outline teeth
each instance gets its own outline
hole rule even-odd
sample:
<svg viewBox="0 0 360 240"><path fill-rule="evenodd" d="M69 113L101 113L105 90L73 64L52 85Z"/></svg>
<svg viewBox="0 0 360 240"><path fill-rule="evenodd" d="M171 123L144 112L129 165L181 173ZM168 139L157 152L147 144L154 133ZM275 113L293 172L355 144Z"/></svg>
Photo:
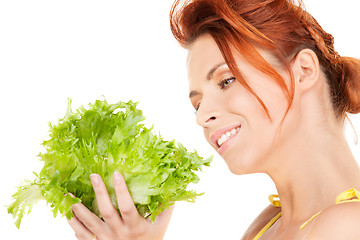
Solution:
<svg viewBox="0 0 360 240"><path fill-rule="evenodd" d="M219 138L217 142L219 146L220 146L232 136L236 134L238 131L239 133L240 127L236 127L238 128L235 128L225 133Z"/></svg>

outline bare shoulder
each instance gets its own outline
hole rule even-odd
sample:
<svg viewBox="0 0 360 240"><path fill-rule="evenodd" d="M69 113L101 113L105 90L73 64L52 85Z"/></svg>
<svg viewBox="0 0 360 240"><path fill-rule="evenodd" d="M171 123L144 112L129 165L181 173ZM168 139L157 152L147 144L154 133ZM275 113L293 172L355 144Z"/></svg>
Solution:
<svg viewBox="0 0 360 240"><path fill-rule="evenodd" d="M352 240L353 239L360 239L360 202L348 202L335 205L330 207L321 212L317 218L316 217L312 226L306 239L308 240L319 239L335 240L342 239Z"/></svg>
<svg viewBox="0 0 360 240"><path fill-rule="evenodd" d="M241 240L252 240L265 225L282 210L281 209L280 207L276 207L272 205L269 205L258 215L248 228Z"/></svg>

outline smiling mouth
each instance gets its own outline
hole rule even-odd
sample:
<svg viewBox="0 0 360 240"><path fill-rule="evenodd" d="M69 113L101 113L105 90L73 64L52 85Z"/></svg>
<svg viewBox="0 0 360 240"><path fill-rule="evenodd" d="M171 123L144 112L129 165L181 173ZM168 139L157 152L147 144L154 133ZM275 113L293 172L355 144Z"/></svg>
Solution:
<svg viewBox="0 0 360 240"><path fill-rule="evenodd" d="M239 132L241 127L235 127L237 128L233 128L233 129L228 131L221 135L217 141L218 146L219 148L228 140L237 133Z"/></svg>

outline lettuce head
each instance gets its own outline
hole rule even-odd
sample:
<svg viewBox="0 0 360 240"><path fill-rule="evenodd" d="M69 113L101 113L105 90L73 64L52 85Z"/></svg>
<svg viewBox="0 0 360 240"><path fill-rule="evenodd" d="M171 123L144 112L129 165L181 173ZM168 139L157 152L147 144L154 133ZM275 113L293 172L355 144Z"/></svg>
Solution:
<svg viewBox="0 0 360 240"><path fill-rule="evenodd" d="M176 201L184 200L192 203L199 194L194 191L186 190L189 183L198 183L199 177L194 173L204 166L209 166L212 158L204 159L198 155L196 151L190 152L182 145L173 141L166 141L158 134L154 134L152 128L146 128L143 123L144 117L141 110L137 109L137 104L131 101L108 104L105 99L89 105L87 109L81 107L74 112L71 109L71 100L69 100L66 116L58 121L56 125L49 124L49 139L43 142L46 152L38 154L44 165L40 173L35 173L35 180L25 182L12 197L14 202L7 206L9 213L13 214L18 229L24 215L29 213L34 205L41 200L45 200L52 209L54 217L59 213L70 219L73 215L71 205L80 202L97 215L101 217L93 189L90 180L90 174L95 173L102 177L114 206L118 209L115 192L112 180L113 172L118 171L123 175L132 198L140 215L153 221L163 211ZM71 197L68 193L72 193L76 197Z"/></svg>

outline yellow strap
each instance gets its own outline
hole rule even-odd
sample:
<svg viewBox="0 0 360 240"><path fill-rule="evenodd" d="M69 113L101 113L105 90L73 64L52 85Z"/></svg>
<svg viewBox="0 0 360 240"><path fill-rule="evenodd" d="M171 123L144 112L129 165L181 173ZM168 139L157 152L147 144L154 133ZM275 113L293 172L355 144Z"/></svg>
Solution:
<svg viewBox="0 0 360 240"><path fill-rule="evenodd" d="M281 212L279 212L276 216L271 219L271 221L266 224L261 230L253 239L253 240L257 240L272 226L281 216Z"/></svg>
<svg viewBox="0 0 360 240"><path fill-rule="evenodd" d="M335 203L337 204L346 202L359 201L360 201L360 192L353 188L352 188L340 194L336 199ZM357 198L354 198L355 197ZM353 198L355 199L352 199Z"/></svg>
<svg viewBox="0 0 360 240"><path fill-rule="evenodd" d="M278 195L274 194L272 195L271 195L267 198L269 198L269 200L273 206L277 207L281 207L281 205L280 200ZM274 198L278 198L276 199L274 201Z"/></svg>
<svg viewBox="0 0 360 240"><path fill-rule="evenodd" d="M318 212L318 213L314 215L308 220L306 222L300 226L300 230L301 230L311 221L321 213L321 211Z"/></svg>
<svg viewBox="0 0 360 240"><path fill-rule="evenodd" d="M360 201L360 192L353 188L343 192L337 196L335 203L338 204L349 202ZM321 211L320 211L303 224L301 225L300 230L301 230L311 221L321 213ZM355 199L352 199L353 198Z"/></svg>
<svg viewBox="0 0 360 240"><path fill-rule="evenodd" d="M258 233L253 239L253 240L257 240L258 239L274 224L281 216L281 212L279 212L276 216L271 219ZM279 201L279 196L275 194L271 195L270 194L268 198L272 205L276 207L281 207L280 200Z"/></svg>

